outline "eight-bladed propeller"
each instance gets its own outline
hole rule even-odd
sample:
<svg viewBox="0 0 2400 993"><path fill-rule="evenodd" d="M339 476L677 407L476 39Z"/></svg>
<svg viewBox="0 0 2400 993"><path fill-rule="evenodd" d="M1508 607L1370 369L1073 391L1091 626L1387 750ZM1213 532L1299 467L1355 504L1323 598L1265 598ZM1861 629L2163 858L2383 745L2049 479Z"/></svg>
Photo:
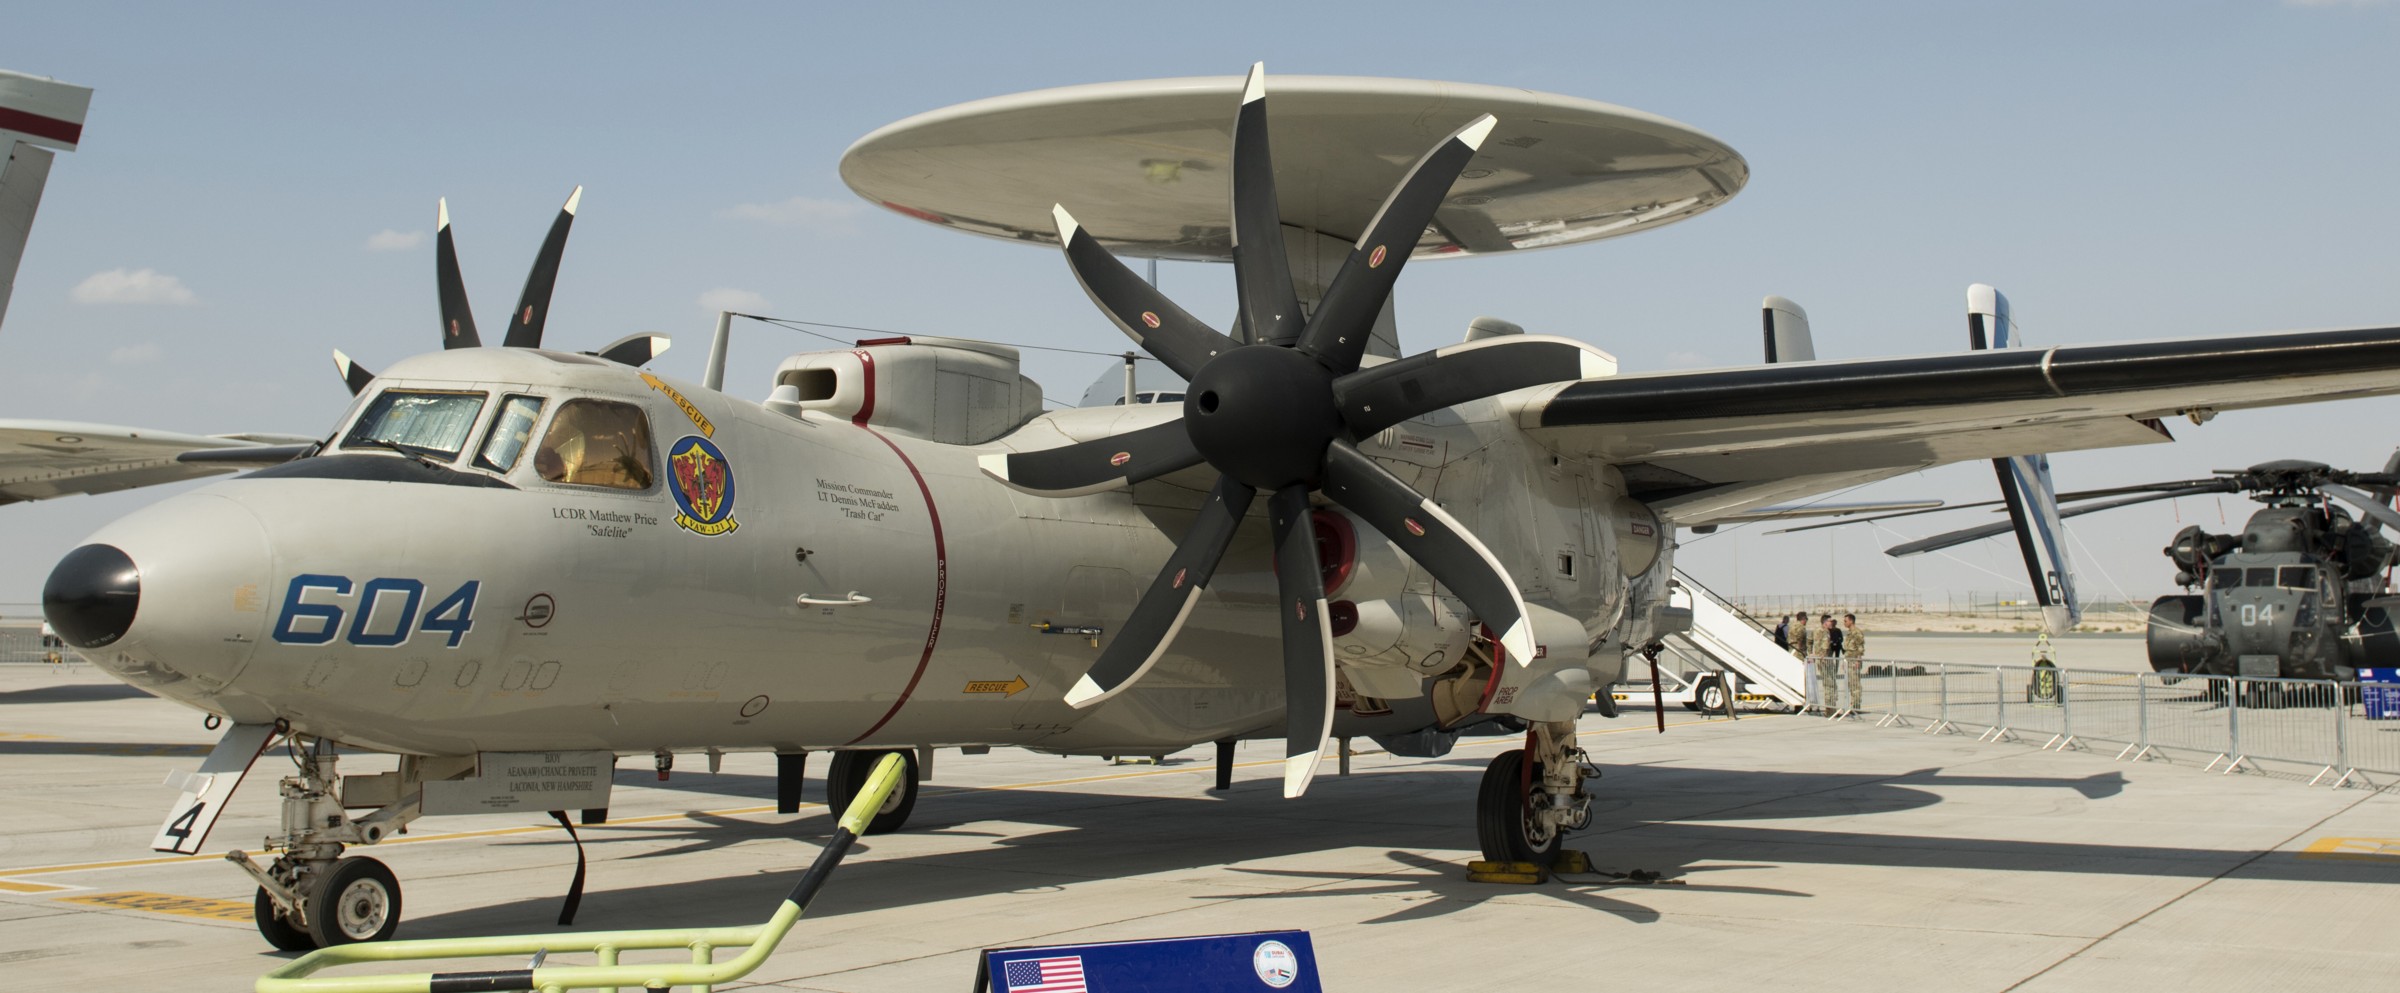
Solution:
<svg viewBox="0 0 2400 993"><path fill-rule="evenodd" d="M1301 312L1286 256L1269 149L1263 66L1252 67L1244 89L1235 126L1231 168L1233 255L1245 343L1219 332L1170 301L1111 254L1061 206L1054 209L1064 253L1077 279L1100 308L1143 349L1189 381L1182 419L1104 439L1044 451L983 457L984 471L1020 490L1062 496L1108 490L1204 463L1220 472L1209 499L1140 602L1066 700L1086 708L1126 688L1161 658L1208 582L1256 494L1267 490L1274 542L1286 688L1285 796L1300 796L1314 774L1331 721L1334 674L1330 627L1310 505L1312 492L1346 508L1387 536L1461 600L1520 665L1529 663L1535 648L1526 608L1513 581L1492 553L1447 512L1362 454L1354 443L1390 425L1462 402L1594 374L1591 354L1570 341L1496 337L1361 370L1371 332L1395 281L1450 188L1496 123L1487 113L1466 124L1419 159L1362 233L1311 315Z"/></svg>
<svg viewBox="0 0 2400 993"><path fill-rule="evenodd" d="M509 321L502 347L539 348L567 239L584 189L578 185L571 193L547 232ZM445 198L437 202L436 270L443 348L447 349L482 347L483 343L472 315L459 265ZM622 338L592 355L631 366L641 366L666 351L670 340L663 335L637 334ZM338 372L353 395L362 391L376 376L338 350L334 354Z"/></svg>

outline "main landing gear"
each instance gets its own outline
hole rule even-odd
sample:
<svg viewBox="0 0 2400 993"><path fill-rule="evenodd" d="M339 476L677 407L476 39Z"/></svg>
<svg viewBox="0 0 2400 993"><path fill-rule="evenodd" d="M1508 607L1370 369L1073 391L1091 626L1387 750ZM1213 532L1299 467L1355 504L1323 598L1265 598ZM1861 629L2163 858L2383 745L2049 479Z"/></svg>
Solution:
<svg viewBox="0 0 2400 993"><path fill-rule="evenodd" d="M390 938L401 921L401 889L393 872L377 859L343 856L346 845L375 845L420 815L418 793L404 784L422 783L426 759L404 756L400 772L353 778L352 792L385 794L391 800L356 820L348 816L332 742L294 737L288 744L298 770L281 781L282 815L279 834L268 839L267 847L282 853L262 869L243 851L228 852L227 858L259 882L252 906L257 931L278 950L295 951ZM373 797L350 797L350 803L363 807Z"/></svg>
<svg viewBox="0 0 2400 993"><path fill-rule="evenodd" d="M1532 862L1546 867L1556 859L1565 833L1587 827L1591 819L1591 796L1583 791L1583 780L1599 778L1598 768L1589 765L1586 753L1574 745L1575 726L1572 721L1531 723L1525 748L1503 752L1485 770L1477 796L1477 832L1484 859L1497 862Z"/></svg>

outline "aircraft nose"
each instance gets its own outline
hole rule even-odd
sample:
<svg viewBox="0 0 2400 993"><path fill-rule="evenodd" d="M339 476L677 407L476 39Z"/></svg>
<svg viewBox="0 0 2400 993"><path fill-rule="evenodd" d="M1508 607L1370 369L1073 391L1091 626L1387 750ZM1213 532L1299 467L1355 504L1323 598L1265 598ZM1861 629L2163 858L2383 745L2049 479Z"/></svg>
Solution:
<svg viewBox="0 0 2400 993"><path fill-rule="evenodd" d="M88 649L110 645L124 636L130 629L139 610L141 594L141 572L129 555L112 544L86 544L69 552L53 570L44 586L42 601L45 618L62 639L74 647Z"/></svg>

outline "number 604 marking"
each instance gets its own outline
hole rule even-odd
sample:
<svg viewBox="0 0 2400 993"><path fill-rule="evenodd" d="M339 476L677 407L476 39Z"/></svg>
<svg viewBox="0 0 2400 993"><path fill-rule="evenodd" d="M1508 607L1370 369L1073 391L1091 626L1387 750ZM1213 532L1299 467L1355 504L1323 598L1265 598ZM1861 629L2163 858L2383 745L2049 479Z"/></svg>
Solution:
<svg viewBox="0 0 2400 993"><path fill-rule="evenodd" d="M340 637L349 644L367 647L395 647L405 644L416 631L447 636L446 648L457 648L472 626L472 616L480 581L468 581L419 615L426 588L420 580L404 578L375 578L355 586L349 577L305 573L292 579L271 637L280 644L325 645Z"/></svg>

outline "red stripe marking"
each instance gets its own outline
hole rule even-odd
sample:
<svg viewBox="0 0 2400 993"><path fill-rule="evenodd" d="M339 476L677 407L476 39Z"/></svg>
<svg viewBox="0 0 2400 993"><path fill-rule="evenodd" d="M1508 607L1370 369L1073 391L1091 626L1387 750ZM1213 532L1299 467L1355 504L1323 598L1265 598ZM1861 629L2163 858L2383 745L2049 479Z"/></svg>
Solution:
<svg viewBox="0 0 2400 993"><path fill-rule="evenodd" d="M863 351L857 352L866 370L865 385L866 399L853 422L885 444L899 459L912 476L924 500L932 530L936 568L933 611L920 659L906 686L890 709L869 728L845 744L856 744L869 738L891 721L911 697L926 671L938 642L946 601L947 567L945 538L937 508L929 487L913 461L890 439L867 424L874 402L874 377L872 356Z"/></svg>
<svg viewBox="0 0 2400 993"><path fill-rule="evenodd" d="M854 415L853 423L863 427L867 424L873 413L876 399L876 376L874 359L871 353L863 350L856 350L853 354L860 360L863 370L863 390L864 398L858 412ZM911 471L915 471L912 464ZM904 463L906 458L902 456Z"/></svg>
<svg viewBox="0 0 2400 993"><path fill-rule="evenodd" d="M10 130L71 145L78 144L83 126L76 123L0 106L0 129Z"/></svg>

